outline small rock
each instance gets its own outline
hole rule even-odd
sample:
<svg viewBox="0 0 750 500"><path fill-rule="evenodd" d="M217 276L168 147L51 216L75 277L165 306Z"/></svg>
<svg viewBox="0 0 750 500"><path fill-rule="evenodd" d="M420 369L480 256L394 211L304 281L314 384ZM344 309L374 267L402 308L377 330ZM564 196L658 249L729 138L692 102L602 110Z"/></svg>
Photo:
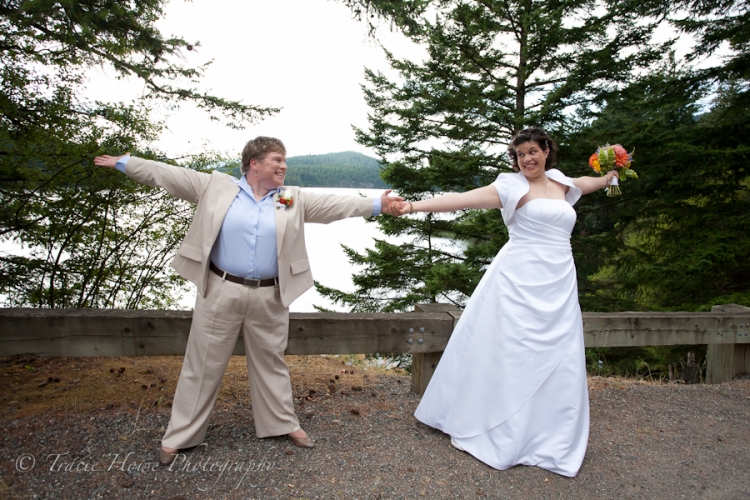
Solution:
<svg viewBox="0 0 750 500"><path fill-rule="evenodd" d="M291 450L287 449L284 453L287 455L292 455L295 453Z"/></svg>
<svg viewBox="0 0 750 500"><path fill-rule="evenodd" d="M355 408L353 408L349 410L351 414L359 416L360 414L360 410Z"/></svg>
<svg viewBox="0 0 750 500"><path fill-rule="evenodd" d="M352 386L351 389L353 391L362 391L362 387L360 386Z"/></svg>

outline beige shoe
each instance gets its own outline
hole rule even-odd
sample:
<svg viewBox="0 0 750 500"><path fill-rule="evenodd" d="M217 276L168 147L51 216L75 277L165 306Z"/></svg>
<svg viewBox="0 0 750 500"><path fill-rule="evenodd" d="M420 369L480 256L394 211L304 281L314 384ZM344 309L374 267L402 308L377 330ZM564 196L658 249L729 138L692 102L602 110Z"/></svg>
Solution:
<svg viewBox="0 0 750 500"><path fill-rule="evenodd" d="M158 460L161 465L164 466L171 464L179 453L179 450L172 452L168 452L164 450L161 446L158 451Z"/></svg>
<svg viewBox="0 0 750 500"><path fill-rule="evenodd" d="M289 439L297 446L305 448L312 448L315 446L315 442L308 436L301 438L295 437L290 434L288 434Z"/></svg>

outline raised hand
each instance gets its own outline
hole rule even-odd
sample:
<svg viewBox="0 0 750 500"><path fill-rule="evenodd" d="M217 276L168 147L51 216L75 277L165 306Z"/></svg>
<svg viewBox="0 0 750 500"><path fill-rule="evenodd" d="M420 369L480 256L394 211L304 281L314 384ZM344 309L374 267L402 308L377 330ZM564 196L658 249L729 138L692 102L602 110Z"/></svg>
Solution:
<svg viewBox="0 0 750 500"><path fill-rule="evenodd" d="M103 167L108 168L114 169L118 160L125 156L129 156L130 154L129 152L124 155L120 156L116 156L104 155L95 157L94 162L95 165Z"/></svg>

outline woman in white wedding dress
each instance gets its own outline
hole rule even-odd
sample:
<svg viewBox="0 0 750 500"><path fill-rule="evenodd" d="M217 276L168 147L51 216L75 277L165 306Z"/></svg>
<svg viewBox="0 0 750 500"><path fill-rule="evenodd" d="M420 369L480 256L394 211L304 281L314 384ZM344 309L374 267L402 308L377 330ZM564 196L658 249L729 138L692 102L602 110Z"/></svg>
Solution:
<svg viewBox="0 0 750 500"><path fill-rule="evenodd" d="M419 420L450 435L452 445L495 468L503 470L516 465L534 465L571 478L576 475L583 461L588 439L589 411L581 312L578 302L576 273L570 246L570 235L577 218L572 206L581 196L606 187L615 172L599 177L569 178L554 168L556 144L541 128L520 131L511 141L509 151L516 173L503 173L490 185L467 192L400 204L400 213L453 211L470 208L500 208L510 237L487 270L467 304L415 414Z"/></svg>

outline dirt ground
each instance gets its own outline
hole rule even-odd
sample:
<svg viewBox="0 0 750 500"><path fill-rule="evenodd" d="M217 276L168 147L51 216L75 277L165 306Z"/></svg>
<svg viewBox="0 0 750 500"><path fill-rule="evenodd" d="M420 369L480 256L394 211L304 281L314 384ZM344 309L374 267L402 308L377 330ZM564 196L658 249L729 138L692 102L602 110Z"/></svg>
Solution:
<svg viewBox="0 0 750 500"><path fill-rule="evenodd" d="M225 376L205 444L185 453L170 467L157 467L154 455L166 425L182 358L85 358L29 359L20 357L0 359L0 412L4 431L0 436L0 498L162 498L166 499L263 498L539 498L562 499L661 498L750 499L750 380L742 379L719 385L678 385L619 379L590 378L591 432L585 461L579 475L571 480L534 467L521 466L500 472L449 446L449 437L418 422L413 416L420 397L410 392L410 379L403 372L373 368L355 356L288 357L297 411L303 426L318 443L313 451L294 447L286 438L256 439L243 358L234 357Z"/></svg>

